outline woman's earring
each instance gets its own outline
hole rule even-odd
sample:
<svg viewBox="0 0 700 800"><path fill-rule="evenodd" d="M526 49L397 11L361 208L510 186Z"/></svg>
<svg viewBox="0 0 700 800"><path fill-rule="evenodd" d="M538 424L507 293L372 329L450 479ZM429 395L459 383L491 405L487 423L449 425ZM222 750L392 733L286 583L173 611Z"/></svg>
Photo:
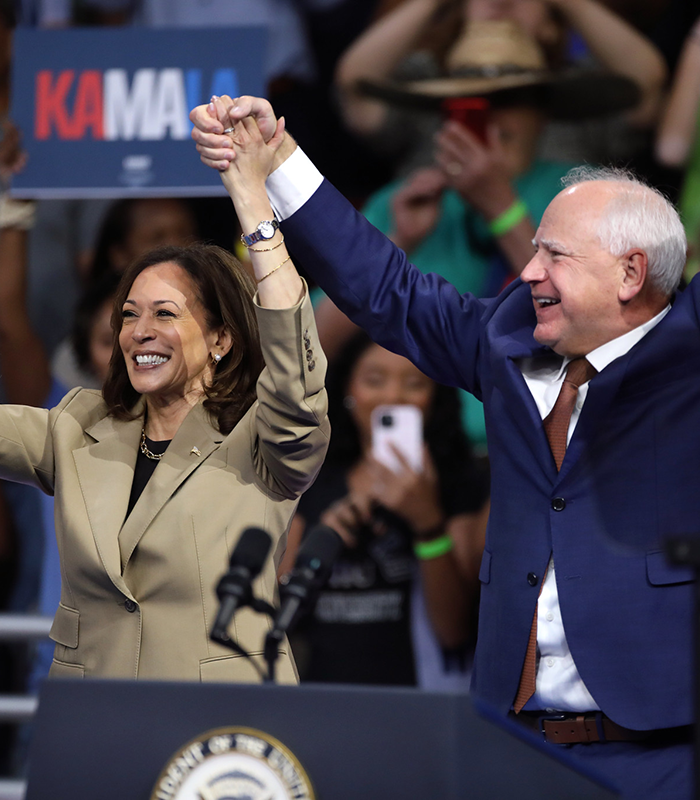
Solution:
<svg viewBox="0 0 700 800"><path fill-rule="evenodd" d="M346 395L343 400L343 405L347 411L352 411L356 406L356 401L354 397L350 395Z"/></svg>
<svg viewBox="0 0 700 800"><path fill-rule="evenodd" d="M212 357L215 364L216 366L220 362L222 358L221 354L217 353L214 353Z"/></svg>

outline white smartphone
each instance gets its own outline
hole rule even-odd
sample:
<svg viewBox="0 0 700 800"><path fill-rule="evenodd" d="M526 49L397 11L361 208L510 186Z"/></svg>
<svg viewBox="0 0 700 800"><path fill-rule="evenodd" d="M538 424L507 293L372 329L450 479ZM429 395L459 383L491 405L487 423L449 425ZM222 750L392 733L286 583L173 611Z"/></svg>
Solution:
<svg viewBox="0 0 700 800"><path fill-rule="evenodd" d="M372 410L372 451L375 458L394 472L402 472L402 465L393 449L392 445L402 454L414 471L421 472L423 465L423 424L422 413L418 407L411 405L381 405Z"/></svg>

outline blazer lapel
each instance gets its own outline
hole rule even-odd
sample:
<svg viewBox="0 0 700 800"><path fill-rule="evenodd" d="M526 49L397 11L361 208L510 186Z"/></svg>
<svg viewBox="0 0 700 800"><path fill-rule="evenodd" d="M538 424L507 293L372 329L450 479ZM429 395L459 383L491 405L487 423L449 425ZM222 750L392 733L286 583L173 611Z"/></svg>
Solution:
<svg viewBox="0 0 700 800"><path fill-rule="evenodd" d="M209 455L216 449L224 438L212 425L201 402L189 412L153 473L144 490L126 521L122 518L123 525L118 533L118 549L120 557L122 575L142 535L167 501L189 475L206 460ZM136 440L134 447L134 463L139 442Z"/></svg>
<svg viewBox="0 0 700 800"><path fill-rule="evenodd" d="M541 467L546 476L550 479L556 474L556 467L545 431L538 407L526 383L519 366L515 361L508 359L507 368L511 374L511 379L518 387L518 397L516 401L508 404L510 408L523 437L526 441L528 451L534 454L536 463Z"/></svg>
<svg viewBox="0 0 700 800"><path fill-rule="evenodd" d="M551 356L551 350L538 344L532 336L532 329L526 329L507 337L503 337L498 350L494 350L493 364L494 374L494 384L503 389L505 407L527 443L528 452L534 454L534 462L542 469L548 480L552 480L556 473L556 468L538 409L521 371L520 362L524 359ZM503 371L499 377L498 371Z"/></svg>
<svg viewBox="0 0 700 800"><path fill-rule="evenodd" d="M134 420L126 422L118 421L111 417L105 417L85 432L97 441L93 444L74 451L73 456L94 540L105 570L116 587L130 597L130 593L124 583L121 572L118 535L126 514L133 478L139 439L143 420L141 416Z"/></svg>
<svg viewBox="0 0 700 800"><path fill-rule="evenodd" d="M593 441L599 428L599 421L606 418L610 407L614 401L628 366L631 351L611 363L591 380L584 404L574 432L567 448L559 475L560 479L567 477L577 464L585 446Z"/></svg>

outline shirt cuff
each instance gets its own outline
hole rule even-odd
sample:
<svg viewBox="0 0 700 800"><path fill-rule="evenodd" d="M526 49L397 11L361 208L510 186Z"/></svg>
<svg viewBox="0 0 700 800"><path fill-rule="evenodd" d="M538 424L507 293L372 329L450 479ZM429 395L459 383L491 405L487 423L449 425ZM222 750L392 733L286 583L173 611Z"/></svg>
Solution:
<svg viewBox="0 0 700 800"><path fill-rule="evenodd" d="M301 148L297 147L285 162L267 177L266 184L267 194L278 221L287 219L306 203L317 190L323 181L322 175Z"/></svg>

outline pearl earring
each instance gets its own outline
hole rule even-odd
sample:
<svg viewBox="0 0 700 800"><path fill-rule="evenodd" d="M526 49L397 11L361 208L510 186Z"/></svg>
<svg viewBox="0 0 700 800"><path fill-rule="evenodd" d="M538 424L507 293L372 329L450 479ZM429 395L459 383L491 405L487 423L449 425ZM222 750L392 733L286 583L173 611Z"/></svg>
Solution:
<svg viewBox="0 0 700 800"><path fill-rule="evenodd" d="M217 353L213 355L213 359L215 363L216 364L218 364L221 360L222 358L221 354Z"/></svg>

